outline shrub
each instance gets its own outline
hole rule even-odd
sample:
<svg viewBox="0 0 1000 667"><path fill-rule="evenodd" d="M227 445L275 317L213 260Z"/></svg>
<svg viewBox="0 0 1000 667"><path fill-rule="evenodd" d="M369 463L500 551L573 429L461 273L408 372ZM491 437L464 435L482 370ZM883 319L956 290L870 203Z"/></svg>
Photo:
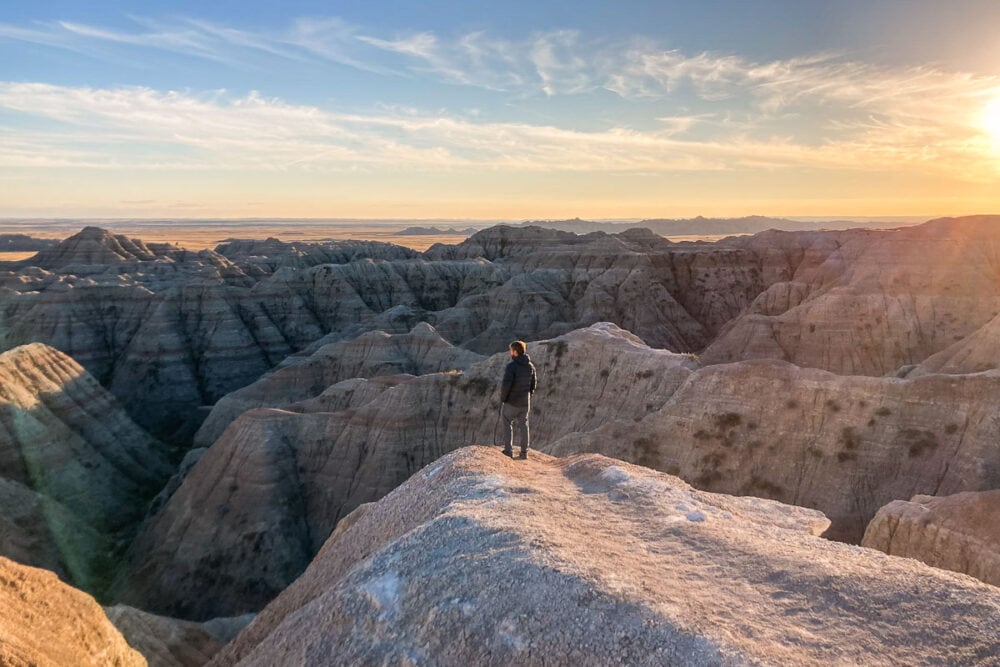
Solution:
<svg viewBox="0 0 1000 667"><path fill-rule="evenodd" d="M742 422L742 417L739 413L731 412L716 415L714 419L716 426L721 429L730 428L737 426Z"/></svg>
<svg viewBox="0 0 1000 667"><path fill-rule="evenodd" d="M860 441L858 435L852 427L846 427L841 430L840 441L845 450L853 450L857 448Z"/></svg>
<svg viewBox="0 0 1000 667"><path fill-rule="evenodd" d="M919 456L927 451L935 449L938 445L937 439L933 432L922 429L905 429L900 433L905 442L909 442L908 453L911 458Z"/></svg>

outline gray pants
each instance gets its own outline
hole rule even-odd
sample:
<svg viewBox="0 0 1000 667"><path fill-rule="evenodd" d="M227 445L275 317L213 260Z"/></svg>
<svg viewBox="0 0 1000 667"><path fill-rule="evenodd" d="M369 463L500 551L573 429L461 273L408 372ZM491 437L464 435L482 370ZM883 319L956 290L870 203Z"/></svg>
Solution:
<svg viewBox="0 0 1000 667"><path fill-rule="evenodd" d="M530 437L528 417L529 417L530 405L526 406L516 406L504 403L501 412L502 418L506 426L505 429L506 434L505 451L512 451L515 429L518 433L517 439L520 445L522 452L526 452L530 444Z"/></svg>

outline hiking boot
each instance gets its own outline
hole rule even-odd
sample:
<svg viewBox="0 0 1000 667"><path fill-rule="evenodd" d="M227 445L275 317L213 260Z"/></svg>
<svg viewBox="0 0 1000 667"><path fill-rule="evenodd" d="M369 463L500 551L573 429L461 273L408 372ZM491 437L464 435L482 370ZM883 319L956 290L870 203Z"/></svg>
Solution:
<svg viewBox="0 0 1000 667"><path fill-rule="evenodd" d="M505 448L503 451L503 455L507 456L508 457L513 458L513 451L510 449Z"/></svg>
<svg viewBox="0 0 1000 667"><path fill-rule="evenodd" d="M526 449L522 449L519 454L518 458L524 460L528 459L527 451Z"/></svg>

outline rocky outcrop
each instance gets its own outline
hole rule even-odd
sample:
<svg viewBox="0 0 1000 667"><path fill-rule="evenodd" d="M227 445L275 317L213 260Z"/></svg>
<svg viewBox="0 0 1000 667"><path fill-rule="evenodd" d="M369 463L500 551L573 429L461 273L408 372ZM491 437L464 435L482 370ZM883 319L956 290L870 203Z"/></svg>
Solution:
<svg viewBox="0 0 1000 667"><path fill-rule="evenodd" d="M419 322L429 322L448 342L485 355L501 350L511 338L547 340L599 321L613 321L655 347L701 354L706 364L770 357L844 374L881 375L924 360L972 334L1000 312L1000 292L990 259L998 227L993 218L962 218L888 231L770 232L714 243L674 244L644 229L582 235L535 227L493 226L454 246L436 246L419 256L396 246L359 242L306 244L275 241L233 241L212 252L192 253L170 246L131 241L91 228L51 249L18 272L0 272L0 348L40 341L68 352L123 401L133 418L160 437L189 443L206 410L225 395L251 383L292 355L376 330L403 334Z"/></svg>
<svg viewBox="0 0 1000 667"><path fill-rule="evenodd" d="M517 227L505 225L497 225L473 234L467 239L455 245L438 243L433 245L424 253L428 258L436 260L450 260L484 258L490 261L520 255L527 255L537 251L540 245L552 248L584 247L596 240L603 240L612 236L602 232L581 235L570 231L562 231L540 226Z"/></svg>
<svg viewBox="0 0 1000 667"><path fill-rule="evenodd" d="M197 446L207 446L214 442L231 422L247 410L258 407L288 408L294 404L316 398L329 388L345 380L406 374L415 375L462 369L482 360L483 356L452 345L446 341L429 325L421 323L405 334L390 334L380 331L367 333L350 340L323 346L308 357L291 357L280 367L254 383L225 396L217 402L194 439Z"/></svg>
<svg viewBox="0 0 1000 667"><path fill-rule="evenodd" d="M813 261L759 295L745 313L726 326L701 357L707 364L755 358L772 358L844 374L884 375L902 366L916 364L976 331L1000 312L1000 282L997 278L995 257L1000 250L1000 216L977 216L954 219L943 219L909 228L878 232L857 230L806 235L823 247L818 255L825 259L817 266ZM768 238L750 237L731 241L727 244L752 249L768 242Z"/></svg>
<svg viewBox="0 0 1000 667"><path fill-rule="evenodd" d="M993 417L999 409L1000 375L931 376L909 380L843 376L766 360L700 368L688 357L650 348L638 338L608 323L528 346L539 371L539 389L533 401L532 430L534 446L552 454L601 453L680 476L697 487L715 492L766 497L822 511L833 520L828 537L857 543L875 512L887 502L919 493L951 493L1000 487L1000 433ZM378 499L436 457L469 441L498 442L496 387L507 357L499 354L462 372L349 380L333 385L318 397L279 409L254 409L240 415L198 461L141 535L116 590L124 601L170 615L199 618L256 610L296 575L341 518L359 504ZM180 560L171 544L190 543Z"/></svg>
<svg viewBox="0 0 1000 667"><path fill-rule="evenodd" d="M16 667L56 667L64 665L103 667L146 666L146 661L142 655L130 647L104 614L103 610L92 597L63 583L50 571L20 565L0 556L0 664Z"/></svg>
<svg viewBox="0 0 1000 667"><path fill-rule="evenodd" d="M140 240L127 238L96 227L86 227L82 231L53 247L39 252L35 257L28 260L30 265L49 270L57 270L75 266L108 265L132 261L151 261L157 258L158 254Z"/></svg>
<svg viewBox="0 0 1000 667"><path fill-rule="evenodd" d="M1000 409L1000 373L957 377L934 375L906 381L888 378L848 377L773 361L762 360L707 367L696 372L663 406L637 421L625 418L583 434L568 434L545 449L556 455L597 452L677 474L697 487L723 493L763 496L823 511L832 521L829 537L857 542L879 508L892 500L918 494L944 494L1000 487L1000 425L994 417Z"/></svg>
<svg viewBox="0 0 1000 667"><path fill-rule="evenodd" d="M904 376L911 377L933 373L960 374L975 373L1000 369L1000 316L996 316L969 335L924 360L912 369L902 369Z"/></svg>
<svg viewBox="0 0 1000 667"><path fill-rule="evenodd" d="M330 408L337 392L342 397L339 412L305 412L270 409L250 410L235 420L197 462L161 510L145 526L115 587L116 600L156 612L197 620L258 610L302 571L341 518L361 504L380 498L429 462L467 442L498 440L498 383L509 357L500 353L461 372L352 381L334 386L315 407ZM615 419L637 419L662 405L696 366L687 356L648 348L639 339L611 324L603 324L528 346L539 374L539 389L532 419L532 436L539 445L569 431L587 431ZM368 393L358 387L375 385Z"/></svg>
<svg viewBox="0 0 1000 667"><path fill-rule="evenodd" d="M271 603L239 637L216 656L211 665L307 664L335 655L338 662L388 664L430 662L441 665L720 664L908 664L989 662L999 652L1000 591L969 578L815 537L826 523L820 513L753 498L739 498L696 492L678 479L594 455L555 460L540 454L525 461L511 461L492 448L465 448L427 467L328 541L303 576Z"/></svg>
<svg viewBox="0 0 1000 667"><path fill-rule="evenodd" d="M318 242L285 242L275 238L269 238L265 240L229 239L216 247L215 252L231 261L249 274L258 275L269 275L281 268L303 269L323 264L342 264L365 259L398 260L415 259L420 253L405 247L385 242L352 240L333 240Z"/></svg>
<svg viewBox="0 0 1000 667"><path fill-rule="evenodd" d="M53 568L79 587L99 594L106 585L115 556L145 513L145 506L171 473L167 449L136 426L115 400L81 366L61 352L40 344L31 344L0 354L0 527L0 553L33 564Z"/></svg>
<svg viewBox="0 0 1000 667"><path fill-rule="evenodd" d="M146 659L151 667L202 667L227 643L232 639L253 619L249 616L230 619L216 619L207 623L195 623L151 614L123 605L116 605L105 610L108 618L122 634L130 646L140 652Z"/></svg>
<svg viewBox="0 0 1000 667"><path fill-rule="evenodd" d="M1000 489L988 491L960 493L948 496L937 497L922 495L915 496L910 501L896 500L881 508L869 525L861 545L893 555L917 559L932 566L964 573L996 586L1000 585Z"/></svg>
<svg viewBox="0 0 1000 667"><path fill-rule="evenodd" d="M681 351L699 351L779 275L762 261L757 247L670 243L644 230L582 236L534 228L499 227L480 232L461 245L437 248L415 259L411 251L381 244L307 245L270 241L223 244L220 252L192 253L170 246L131 241L89 228L35 259L17 272L0 272L0 348L40 341L66 351L123 401L133 418L160 438L188 444L210 405L229 393L253 382L290 355L355 337L370 330L404 334L420 321L431 323L445 340L483 355L502 350L511 339L545 340L600 321L613 321L654 346ZM276 252L272 262L256 252Z"/></svg>
<svg viewBox="0 0 1000 667"><path fill-rule="evenodd" d="M0 253L5 252L25 252L38 251L49 248L57 244L57 240L35 238L25 234L16 234L6 233L0 235Z"/></svg>

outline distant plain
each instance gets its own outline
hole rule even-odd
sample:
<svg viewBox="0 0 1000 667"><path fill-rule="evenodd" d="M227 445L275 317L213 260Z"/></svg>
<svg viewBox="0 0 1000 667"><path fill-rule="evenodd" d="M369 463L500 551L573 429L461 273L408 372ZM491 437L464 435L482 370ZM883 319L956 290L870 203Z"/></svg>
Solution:
<svg viewBox="0 0 1000 667"><path fill-rule="evenodd" d="M229 238L262 239L273 237L288 242L294 241L313 242L328 240L367 240L391 243L422 251L437 243L456 244L468 237L464 234L399 234L404 229L411 226L436 227L442 229L476 227L483 228L500 223L496 221L436 221L414 220L375 221L283 220L274 221L254 220L189 221L185 220L125 220L62 219L58 220L0 220L0 234L24 234L41 239L65 239L88 225L100 226L114 233L148 242L167 242L192 250L212 249ZM675 241L715 241L730 235L680 235L665 237ZM33 256L35 252L0 252L0 261L17 261Z"/></svg>

